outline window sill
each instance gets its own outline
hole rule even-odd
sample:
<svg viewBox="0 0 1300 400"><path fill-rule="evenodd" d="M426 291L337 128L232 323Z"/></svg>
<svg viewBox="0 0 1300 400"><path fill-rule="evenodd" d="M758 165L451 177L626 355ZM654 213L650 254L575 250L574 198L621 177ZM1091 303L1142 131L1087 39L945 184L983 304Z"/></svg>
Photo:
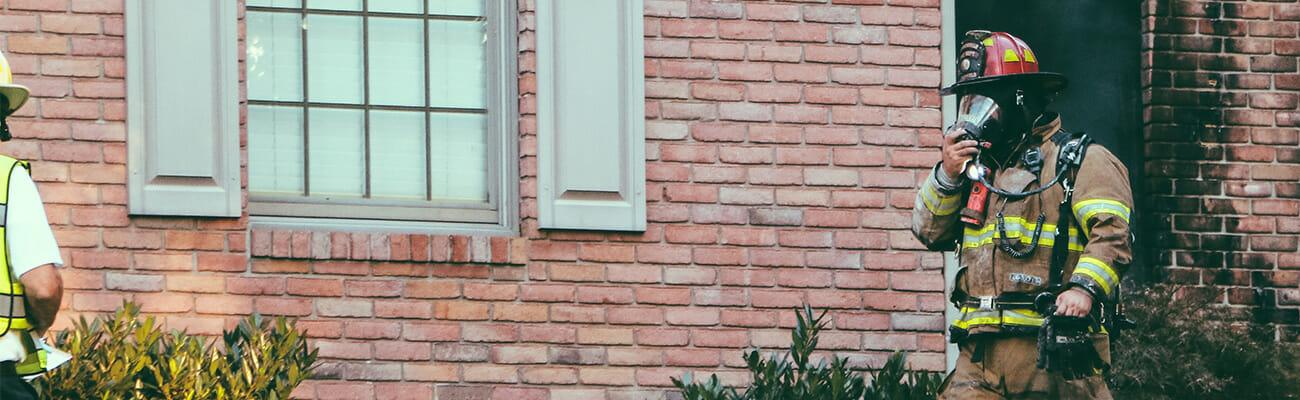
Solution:
<svg viewBox="0 0 1300 400"><path fill-rule="evenodd" d="M505 237L506 230L485 230L473 233L448 234L445 230L435 233L396 227L379 227L368 221L363 225L351 225L346 228L331 225L293 224L278 224L254 218L250 227L251 256L255 257L277 259L372 261L396 262L524 265L527 260L527 240L511 232Z"/></svg>

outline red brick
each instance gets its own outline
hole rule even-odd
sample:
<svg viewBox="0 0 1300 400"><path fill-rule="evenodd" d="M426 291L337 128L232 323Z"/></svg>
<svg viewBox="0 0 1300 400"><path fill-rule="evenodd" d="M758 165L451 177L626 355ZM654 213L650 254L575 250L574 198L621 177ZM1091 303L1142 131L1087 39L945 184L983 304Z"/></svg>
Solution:
<svg viewBox="0 0 1300 400"><path fill-rule="evenodd" d="M691 20L665 20L661 22L662 34L666 37L708 38L718 36L718 23L714 21L702 20Z"/></svg>
<svg viewBox="0 0 1300 400"><path fill-rule="evenodd" d="M200 295L195 300L195 311L202 314L243 315L251 314L253 310L253 298L244 296L216 295Z"/></svg>
<svg viewBox="0 0 1300 400"><path fill-rule="evenodd" d="M756 289L751 291L751 302L754 307L759 308L778 308L789 309L801 306L805 302L801 293L797 291L781 290L760 290Z"/></svg>
<svg viewBox="0 0 1300 400"><path fill-rule="evenodd" d="M409 298L434 299L439 299L454 298L460 296L460 288L458 283L449 281L433 280L415 281L409 280L404 283L403 296Z"/></svg>
<svg viewBox="0 0 1300 400"><path fill-rule="evenodd" d="M579 327L577 330L577 343L587 345L630 345L634 343L632 329L622 328Z"/></svg>
<svg viewBox="0 0 1300 400"><path fill-rule="evenodd" d="M517 297L518 289L518 285L508 284L490 284L471 282L466 282L463 289L464 297L471 300L513 300Z"/></svg>
<svg viewBox="0 0 1300 400"><path fill-rule="evenodd" d="M69 42L67 38L61 36L45 35L10 35L8 38L8 48L10 52L18 54L63 54L69 51Z"/></svg>
<svg viewBox="0 0 1300 400"><path fill-rule="evenodd" d="M723 227L721 244L744 246L770 246L777 243L776 232L768 229L740 228L736 227Z"/></svg>
<svg viewBox="0 0 1300 400"><path fill-rule="evenodd" d="M375 300L374 307L375 316L381 318L427 319L434 318L432 302L421 301L379 300Z"/></svg>
<svg viewBox="0 0 1300 400"><path fill-rule="evenodd" d="M772 38L774 26L770 23L751 21L719 21L717 27L718 37L723 39L746 40L763 40Z"/></svg>
<svg viewBox="0 0 1300 400"><path fill-rule="evenodd" d="M775 23L776 27L775 32L775 38L777 41L800 42L809 42L824 43L830 40L829 25L813 24Z"/></svg>
<svg viewBox="0 0 1300 400"><path fill-rule="evenodd" d="M725 309L721 311L721 324L724 326L731 326L753 328L772 328L777 326L777 313L770 311L728 310L730 309Z"/></svg>
<svg viewBox="0 0 1300 400"><path fill-rule="evenodd" d="M686 305L690 303L691 299L691 292L689 288L679 288L657 287L640 286L635 289L638 304L675 305Z"/></svg>
<svg viewBox="0 0 1300 400"><path fill-rule="evenodd" d="M632 288L626 287L594 287L584 286L578 288L576 295L576 300L580 303L619 304L631 304L635 299L635 294Z"/></svg>
<svg viewBox="0 0 1300 400"><path fill-rule="evenodd" d="M521 287L520 299L524 301L555 302L572 302L575 298L575 287L568 285L546 285L538 284L536 285L525 285Z"/></svg>
<svg viewBox="0 0 1300 400"><path fill-rule="evenodd" d="M414 341L433 341L437 342L454 341L459 340L461 336L460 326L455 324L405 323L402 329L404 339Z"/></svg>
<svg viewBox="0 0 1300 400"><path fill-rule="evenodd" d="M693 252L694 253L693 260L696 264L709 265L741 265L746 263L747 256L743 249L725 248L695 248Z"/></svg>
<svg viewBox="0 0 1300 400"><path fill-rule="evenodd" d="M194 310L194 300L193 296L187 294L171 293L141 293L133 295L133 301L139 302L142 312L151 313L182 313Z"/></svg>

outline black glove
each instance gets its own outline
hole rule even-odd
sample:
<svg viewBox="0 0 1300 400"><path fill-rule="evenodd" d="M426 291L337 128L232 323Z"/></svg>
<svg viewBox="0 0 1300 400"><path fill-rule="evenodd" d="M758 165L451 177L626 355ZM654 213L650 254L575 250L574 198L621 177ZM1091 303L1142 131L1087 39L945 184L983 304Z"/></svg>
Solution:
<svg viewBox="0 0 1300 400"><path fill-rule="evenodd" d="M1104 365L1092 342L1089 327L1094 325L1089 318L1054 315L1055 307L1051 307L1039 332L1038 341L1039 355L1037 367L1052 372L1060 372L1066 380L1070 380L1092 376Z"/></svg>

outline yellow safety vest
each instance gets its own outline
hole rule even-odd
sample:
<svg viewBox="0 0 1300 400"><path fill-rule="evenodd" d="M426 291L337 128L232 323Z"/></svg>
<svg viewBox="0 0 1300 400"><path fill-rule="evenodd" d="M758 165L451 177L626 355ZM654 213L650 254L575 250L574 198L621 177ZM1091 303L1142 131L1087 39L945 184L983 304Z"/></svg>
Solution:
<svg viewBox="0 0 1300 400"><path fill-rule="evenodd" d="M25 173L30 173L30 164L5 156L0 156L0 207L0 260L4 261L4 268L0 269L0 282L8 282L8 285L0 284L0 337L12 331L16 331L28 355L16 368L18 374L26 376L45 372L47 352L38 349L27 331L33 329L26 317L27 313L23 287L18 276L14 276L10 260L7 236L7 223L9 196L9 183L15 168L21 167Z"/></svg>

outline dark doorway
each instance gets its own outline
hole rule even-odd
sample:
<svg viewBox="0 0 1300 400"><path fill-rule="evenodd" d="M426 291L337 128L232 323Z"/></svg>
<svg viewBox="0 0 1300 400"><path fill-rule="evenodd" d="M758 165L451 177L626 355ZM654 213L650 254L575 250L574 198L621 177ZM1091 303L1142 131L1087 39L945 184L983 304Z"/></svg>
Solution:
<svg viewBox="0 0 1300 400"><path fill-rule="evenodd" d="M1006 0L961 0L956 2L957 44L965 31L975 29L1008 32L1025 40L1038 56L1041 70L1062 73L1069 79L1069 85L1050 108L1060 113L1065 129L1086 132L1117 155L1128 167L1136 204L1143 205L1143 143L1140 68L1141 42L1141 2L1130 1ZM1146 269L1134 264L1129 276L1146 281ZM1140 211L1134 210L1134 232L1141 232ZM1134 262L1141 263L1143 258L1140 253Z"/></svg>

